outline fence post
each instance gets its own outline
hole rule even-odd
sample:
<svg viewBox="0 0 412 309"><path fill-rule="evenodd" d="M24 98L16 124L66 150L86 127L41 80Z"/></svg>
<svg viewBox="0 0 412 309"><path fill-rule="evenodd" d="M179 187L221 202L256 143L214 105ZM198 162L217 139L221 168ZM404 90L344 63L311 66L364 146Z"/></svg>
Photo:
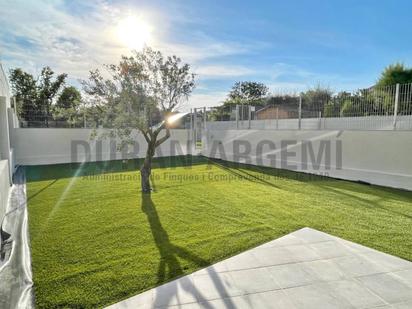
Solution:
<svg viewBox="0 0 412 309"><path fill-rule="evenodd" d="M279 127L279 107L276 107L276 128L278 131Z"/></svg>
<svg viewBox="0 0 412 309"><path fill-rule="evenodd" d="M248 129L251 129L251 121L252 109L251 105L248 105Z"/></svg>
<svg viewBox="0 0 412 309"><path fill-rule="evenodd" d="M207 118L206 111L206 107L204 107L203 110L204 124L204 130L208 129L207 128Z"/></svg>
<svg viewBox="0 0 412 309"><path fill-rule="evenodd" d="M194 108L193 117L193 131L194 145L196 149L197 141L197 110L198 109Z"/></svg>
<svg viewBox="0 0 412 309"><path fill-rule="evenodd" d="M298 118L298 129L301 130L301 121L302 105L302 98L303 97L299 96L299 103Z"/></svg>
<svg viewBox="0 0 412 309"><path fill-rule="evenodd" d="M193 129L193 112L191 107L190 112L190 128L189 128L191 132Z"/></svg>
<svg viewBox="0 0 412 309"><path fill-rule="evenodd" d="M240 107L240 116L241 124L241 128L244 129L244 107L243 100Z"/></svg>
<svg viewBox="0 0 412 309"><path fill-rule="evenodd" d="M83 122L84 128L87 128L86 119L86 114L84 111L83 116Z"/></svg>
<svg viewBox="0 0 412 309"><path fill-rule="evenodd" d="M399 88L400 86L398 82L396 85L395 101L394 110L393 126L393 130L396 130L397 120L398 109L399 101Z"/></svg>
<svg viewBox="0 0 412 309"><path fill-rule="evenodd" d="M319 131L321 129L322 121L322 113L323 112L319 111Z"/></svg>
<svg viewBox="0 0 412 309"><path fill-rule="evenodd" d="M239 105L236 105L236 128L239 129Z"/></svg>

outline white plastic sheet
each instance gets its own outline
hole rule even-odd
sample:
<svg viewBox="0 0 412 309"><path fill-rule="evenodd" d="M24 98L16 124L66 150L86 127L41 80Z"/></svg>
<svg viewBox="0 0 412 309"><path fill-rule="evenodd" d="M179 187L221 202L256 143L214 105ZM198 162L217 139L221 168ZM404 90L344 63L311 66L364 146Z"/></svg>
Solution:
<svg viewBox="0 0 412 309"><path fill-rule="evenodd" d="M1 239L0 256L0 308L34 308L34 302L32 290L32 278L31 261L29 241L27 205L26 191L24 171L20 168L15 175L14 182L9 203L6 214L1 225L0 241Z"/></svg>

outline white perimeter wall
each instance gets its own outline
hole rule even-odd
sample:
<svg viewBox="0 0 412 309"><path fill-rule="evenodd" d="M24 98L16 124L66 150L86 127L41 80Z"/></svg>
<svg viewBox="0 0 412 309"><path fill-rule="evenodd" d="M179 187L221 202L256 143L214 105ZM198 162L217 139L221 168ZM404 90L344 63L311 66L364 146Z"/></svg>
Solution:
<svg viewBox="0 0 412 309"><path fill-rule="evenodd" d="M251 144L250 162L245 163L283 168L311 173L322 174L332 177L365 182L381 185L412 190L412 131L364 131L314 130L208 130L204 138L202 154L211 157L219 158L219 151L212 155L211 149L214 142L223 147L226 157L222 158L233 162L233 145L236 140L246 141ZM17 128L12 130L12 138L16 165L38 165L89 161L144 157L146 150L146 143L143 137L136 132L134 133L139 145L139 151L133 155L117 152L114 157L110 155L110 142L107 138L102 141L101 152L96 145L96 141L90 138L94 130L88 129L29 129ZM190 130L172 130L170 139L161 146L157 156L185 155L191 153ZM320 166L313 166L309 155L307 168L302 163L303 148L302 141L310 141L316 156L322 141L328 141L331 147L331 161L329 165L325 165L325 156L321 158ZM91 156L87 159L83 145L78 145L77 158L71 156L72 141L82 141L91 146ZM267 144L263 148L262 160L257 156L256 147L263 140L274 142L276 149L272 151ZM289 155L286 162L282 161L282 141L296 141L283 150L293 151L293 155ZM342 145L342 152L337 151L338 145ZM296 165L290 168L284 164Z"/></svg>
<svg viewBox="0 0 412 309"><path fill-rule="evenodd" d="M9 168L8 161L6 160L1 160L0 163L0 225L2 221L5 213L8 201L10 187L9 176Z"/></svg>
<svg viewBox="0 0 412 309"><path fill-rule="evenodd" d="M275 167L319 174L325 174L331 177L358 181L362 181L380 185L412 190L412 131L362 131L282 130L209 130L204 140L205 146L202 153L206 156L220 158L220 152L211 153L213 143L218 144L225 149L226 159L230 161L234 161L233 145L236 140L248 141L251 146L251 164L269 166L271 165L271 155L275 155L274 163ZM330 168L326 168L323 156L319 169L314 168L310 160L306 169L302 163L302 141L311 141L315 155L317 155L321 141L329 141L331 146L331 159ZM276 150L272 150L267 146L263 147L262 162L256 154L256 145L263 140L275 142ZM281 140L286 141L294 141L298 143L287 146L284 150L293 151L295 155L287 157L287 162L282 162L281 147ZM337 149L340 143L342 146L341 165ZM295 167L285 167L286 163Z"/></svg>
<svg viewBox="0 0 412 309"><path fill-rule="evenodd" d="M21 165L41 165L76 162L91 161L111 160L118 159L144 157L147 149L145 140L143 136L137 132L133 132L134 140L138 141L139 149L133 154L126 154L116 150L115 157L111 156L111 150L110 139L102 139L101 142L102 147L100 152L96 139L91 138L93 131L92 129L53 129L15 128L12 133L12 139L16 164ZM161 146L156 155L157 156L185 155L191 152L188 146L189 134L189 130L171 130L171 137L165 142ZM90 158L86 157L85 147L81 145L77 145L77 158L72 157L72 142L77 143L85 143L90 145ZM105 130L99 130L96 134L101 135ZM163 136L164 132L160 132L159 138ZM128 152L132 152L131 146ZM175 153L172 149L176 149Z"/></svg>

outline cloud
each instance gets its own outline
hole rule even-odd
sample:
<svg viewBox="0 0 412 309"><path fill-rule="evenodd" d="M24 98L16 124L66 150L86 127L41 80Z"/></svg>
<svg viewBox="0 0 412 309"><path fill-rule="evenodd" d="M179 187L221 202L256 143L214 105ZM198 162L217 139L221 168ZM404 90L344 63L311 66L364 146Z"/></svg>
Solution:
<svg viewBox="0 0 412 309"><path fill-rule="evenodd" d="M232 77L236 77L255 74L257 72L250 68L242 66L230 65L203 65L205 66L200 66L193 71L202 79L223 78Z"/></svg>
<svg viewBox="0 0 412 309"><path fill-rule="evenodd" d="M58 72L67 72L72 79L86 78L89 70L107 63L116 63L122 54L127 54L131 52L117 40L113 32L117 22L128 14L135 13L128 7L116 6L103 1L93 1L86 3L87 15L79 10L70 12L64 2L56 0L16 1L6 0L7 14L0 14L0 23L2 27L0 31L0 55L9 68L19 66L32 73L38 74L42 66L48 65ZM227 65L201 65L205 60L237 54L247 53L251 46L234 42L221 42L197 31L189 37L190 44L170 41L173 36L160 33L154 33L154 38L149 44L167 54L175 54L198 68L199 74L205 77L217 77L238 76L247 74L252 72L245 68ZM149 20L162 20L162 24L170 23L167 16L161 16L159 12L153 13L148 10L144 12L140 11L135 14L142 13ZM69 8L75 7L72 3Z"/></svg>
<svg viewBox="0 0 412 309"><path fill-rule="evenodd" d="M341 76L316 73L299 66L276 61L273 65L263 65L259 59L262 51L266 52L267 43L228 39L222 40L204 33L196 27L190 28L197 20L189 14L185 14L183 7L157 9L140 4L132 6L124 2L115 3L102 0L86 1L41 0L3 0L2 7L7 8L0 16L0 58L7 68L20 67L34 74L39 74L42 67L48 65L58 73L69 73L69 82L78 86L77 79L86 79L90 70L111 63L118 63L120 55L131 53L115 36L114 31L119 20L131 14L142 15L147 23L155 25L150 45L160 50L167 55L176 54L184 61L190 63L199 80L206 81L195 92L188 103L196 107L217 105L223 101L231 83L237 80L254 80L266 83L273 92L300 91L324 81L346 88L356 84L354 80L344 80ZM184 29L183 33L179 32L179 27ZM179 4L166 4L172 6Z"/></svg>
<svg viewBox="0 0 412 309"><path fill-rule="evenodd" d="M222 103L225 99L228 93L224 92L210 92L206 93L194 93L184 105L183 103L180 109L183 111L187 111L191 108L198 108L209 107L218 106L222 104Z"/></svg>

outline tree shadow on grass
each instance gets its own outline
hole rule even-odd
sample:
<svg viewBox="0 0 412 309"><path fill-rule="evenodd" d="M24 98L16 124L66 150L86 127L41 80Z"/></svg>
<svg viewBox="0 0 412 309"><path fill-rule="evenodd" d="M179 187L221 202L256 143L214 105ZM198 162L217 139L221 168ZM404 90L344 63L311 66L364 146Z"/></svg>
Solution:
<svg viewBox="0 0 412 309"><path fill-rule="evenodd" d="M209 265L209 262L183 248L172 243L167 232L162 225L154 203L153 202L150 194L142 194L142 199L141 203L142 211L146 214L155 243L160 255L160 261L157 273L157 284L165 283L169 278L177 278L186 274L180 263L179 258L192 262L200 268ZM168 289L162 293L157 293L154 302L155 307L160 307L169 305L178 294L178 283L170 285ZM180 286L186 294L190 294L206 308L213 308L206 300L190 279L180 281ZM208 268L208 275L212 280L222 299L227 293L223 284L216 273L212 269ZM228 308L235 308L230 300L226 302Z"/></svg>
<svg viewBox="0 0 412 309"><path fill-rule="evenodd" d="M412 219L412 216L407 213L388 208L380 203L383 202L387 199L381 195L377 195L376 192L367 192L367 194L373 194L378 200L369 200L365 198L360 197L354 194L351 194L330 186L321 185L320 187L334 194L340 195L344 199L352 199L360 202L355 205L358 207L362 207L372 209L379 209L408 219ZM359 190L360 191L353 191L358 193L363 191Z"/></svg>
<svg viewBox="0 0 412 309"><path fill-rule="evenodd" d="M280 168L271 167L265 166L261 166L237 162L228 161L217 159L211 158L207 158L207 164L210 166L215 165L225 170L231 170L232 173L236 172L246 174L242 176L252 181L253 179L266 185L275 186L272 182L269 182L256 175L251 173L257 173L264 175L268 178L276 180L277 178L282 179L291 180L308 183L309 182L316 182L328 180L333 179L326 176L321 175L317 175L310 173L288 170ZM247 171L252 172L250 173L246 172Z"/></svg>

